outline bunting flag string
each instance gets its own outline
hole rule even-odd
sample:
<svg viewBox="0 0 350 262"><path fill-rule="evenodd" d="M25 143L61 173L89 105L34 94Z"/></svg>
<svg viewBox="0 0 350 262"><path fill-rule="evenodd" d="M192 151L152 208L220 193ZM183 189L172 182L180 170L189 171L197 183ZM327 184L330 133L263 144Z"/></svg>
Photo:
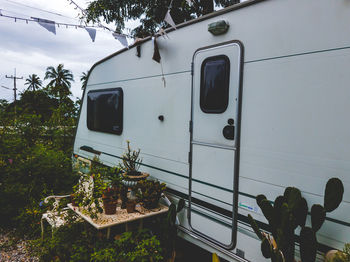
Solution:
<svg viewBox="0 0 350 262"><path fill-rule="evenodd" d="M124 47L128 47L128 43L127 38L133 38L135 41L135 37L128 34L124 34L118 33L99 22L97 25L87 25L67 23L56 22L51 20L40 18L33 17L29 18L19 17L10 15L6 15L3 13L4 9L0 9L0 16L5 18L14 19L15 23L17 20L24 21L28 24L28 22L35 22L50 32L56 35L56 24L58 27L63 26L67 28L71 27L80 28L84 28L87 32L94 43L96 36L96 28L101 28L107 30L111 32L113 37L121 43ZM175 29L176 29L176 25L170 13L172 6L173 0L169 4L168 10L164 18L165 22ZM75 9L79 9L83 16L87 14L86 10L80 7L75 1L71 0L66 0L72 4L73 4ZM161 36L165 39L169 37L163 28L160 28L157 34ZM186 0L191 5L193 0Z"/></svg>
<svg viewBox="0 0 350 262"><path fill-rule="evenodd" d="M2 13L6 10L0 9L0 17L8 18L9 19L13 19L15 22L20 21L25 21L28 25L28 22L34 22L38 24L43 27L50 32L56 35L56 26L58 27L62 26L68 28L80 28L85 29L88 33L93 43L94 41L95 43L96 33L96 28L102 28L112 32L113 37L119 41L123 46L128 47L128 43L126 38L128 37L133 38L130 36L125 34L121 34L114 32L110 29L100 24L98 25L87 25L67 23L56 22L51 20L35 17L32 17L28 18L9 15Z"/></svg>
<svg viewBox="0 0 350 262"><path fill-rule="evenodd" d="M122 34L118 33L111 29L106 26L102 25L103 24L99 22L98 25L98 27L105 29L111 32L112 32L113 37L120 42L123 46L128 48L128 46L127 37L131 38L135 38L133 36L126 34ZM75 6L75 9L79 9L83 16L85 16L87 15L87 11L79 6L75 1L71 0L66 0ZM127 29L127 30L131 31L128 29Z"/></svg>
<svg viewBox="0 0 350 262"><path fill-rule="evenodd" d="M66 26L66 28L73 27L77 28L78 27L91 27L98 28L98 26L92 25L88 25L84 26L80 24L65 23L57 22L45 19L39 18L26 18L14 16L6 15L1 12L0 12L0 16L5 18L14 19L17 23L17 20L21 21L30 22L34 22L38 23L38 19L43 20L41 21L47 20L45 21L50 21L52 22L59 27L60 26ZM3 8L1 11L4 11Z"/></svg>

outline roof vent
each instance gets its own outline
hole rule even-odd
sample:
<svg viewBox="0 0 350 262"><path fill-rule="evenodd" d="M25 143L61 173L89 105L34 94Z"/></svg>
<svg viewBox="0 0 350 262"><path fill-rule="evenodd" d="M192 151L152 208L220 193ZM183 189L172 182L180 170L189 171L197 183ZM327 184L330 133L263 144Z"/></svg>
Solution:
<svg viewBox="0 0 350 262"><path fill-rule="evenodd" d="M229 25L225 20L219 20L221 21L214 22L209 24L208 27L208 31L214 35L219 35L224 34L228 31Z"/></svg>

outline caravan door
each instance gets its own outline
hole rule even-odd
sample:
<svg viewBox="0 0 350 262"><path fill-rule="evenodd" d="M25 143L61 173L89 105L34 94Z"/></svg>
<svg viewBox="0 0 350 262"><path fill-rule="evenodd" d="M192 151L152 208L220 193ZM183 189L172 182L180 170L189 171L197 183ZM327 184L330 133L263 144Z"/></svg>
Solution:
<svg viewBox="0 0 350 262"><path fill-rule="evenodd" d="M234 41L197 50L193 57L192 103L190 167L189 206L188 219L193 232L227 249L234 249L236 242L238 181L239 147L241 87L242 45L238 42Z"/></svg>

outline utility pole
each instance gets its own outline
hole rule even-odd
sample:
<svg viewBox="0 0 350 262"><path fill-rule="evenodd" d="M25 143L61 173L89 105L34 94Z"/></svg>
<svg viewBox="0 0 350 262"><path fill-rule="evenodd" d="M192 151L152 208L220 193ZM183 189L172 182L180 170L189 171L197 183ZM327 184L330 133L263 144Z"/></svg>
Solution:
<svg viewBox="0 0 350 262"><path fill-rule="evenodd" d="M15 72L14 76L10 75L12 76L7 76L6 74L6 78L13 79L14 81L14 89L13 87L14 93L14 101L16 104L17 98L17 93L16 82L17 78L19 80L23 79L23 77L17 77L16 74L16 67L15 69L14 73Z"/></svg>
<svg viewBox="0 0 350 262"><path fill-rule="evenodd" d="M16 111L17 113L16 108L17 95L16 80L20 80L24 78L22 77L17 77L16 74L16 67L14 71L14 76L10 75L12 76L7 76L6 74L6 78L13 79L14 81L14 89L13 87L14 93L14 98L15 114L15 118L16 116Z"/></svg>

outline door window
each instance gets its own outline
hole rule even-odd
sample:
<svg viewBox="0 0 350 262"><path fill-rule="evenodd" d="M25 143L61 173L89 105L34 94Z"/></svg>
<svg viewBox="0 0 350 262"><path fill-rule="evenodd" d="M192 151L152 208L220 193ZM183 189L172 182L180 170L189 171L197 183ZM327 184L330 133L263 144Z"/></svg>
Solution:
<svg viewBox="0 0 350 262"><path fill-rule="evenodd" d="M200 96L200 106L202 111L206 113L213 113L217 114L225 112L227 108L229 99L229 82L230 62L228 57L224 55L219 55L221 56L217 56L206 58L203 62L201 68Z"/></svg>

